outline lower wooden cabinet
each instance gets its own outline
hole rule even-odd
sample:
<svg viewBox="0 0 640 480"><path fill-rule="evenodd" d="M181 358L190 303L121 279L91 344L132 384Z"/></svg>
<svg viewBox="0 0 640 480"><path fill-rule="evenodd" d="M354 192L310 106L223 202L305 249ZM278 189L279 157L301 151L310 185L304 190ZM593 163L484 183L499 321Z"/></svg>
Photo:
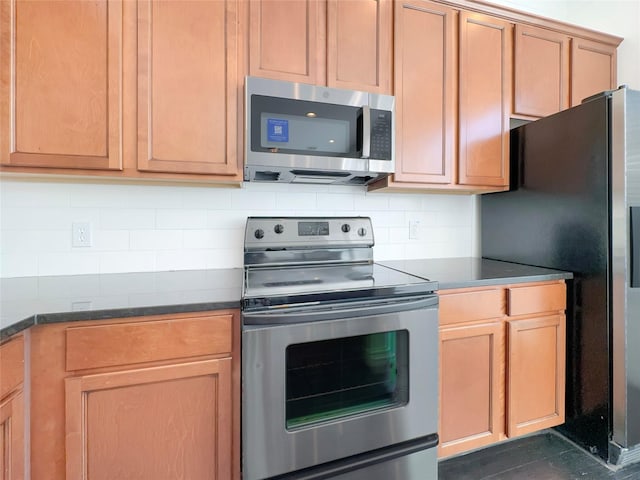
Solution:
<svg viewBox="0 0 640 480"><path fill-rule="evenodd" d="M152 480L173 478L211 480L231 478L232 413L231 358L223 358L146 368L72 377L65 380L66 408L66 480L79 479L103 480L120 479Z"/></svg>
<svg viewBox="0 0 640 480"><path fill-rule="evenodd" d="M503 439L528 433L564 423L565 341L565 325L566 289L564 281L549 282L440 291L440 435L439 456L444 457L497 442Z"/></svg>
<svg viewBox="0 0 640 480"><path fill-rule="evenodd" d="M234 310L41 325L32 327L30 347L31 373L31 480L156 480L160 479L193 480L238 480L240 476L240 412L239 313Z"/></svg>
<svg viewBox="0 0 640 480"><path fill-rule="evenodd" d="M27 420L24 397L24 335L18 335L0 346L0 480L25 480L25 467L27 459L25 431Z"/></svg>

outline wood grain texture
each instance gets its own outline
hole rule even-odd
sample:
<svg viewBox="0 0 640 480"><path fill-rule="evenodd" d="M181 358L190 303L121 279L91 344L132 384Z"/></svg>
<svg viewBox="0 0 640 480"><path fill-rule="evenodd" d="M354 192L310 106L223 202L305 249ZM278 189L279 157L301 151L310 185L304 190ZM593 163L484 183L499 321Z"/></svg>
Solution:
<svg viewBox="0 0 640 480"><path fill-rule="evenodd" d="M0 402L0 480L26 480L25 473L25 462L26 458L25 441L25 428L26 424L24 396L21 390L15 394L8 397Z"/></svg>
<svg viewBox="0 0 640 480"><path fill-rule="evenodd" d="M249 1L249 46L250 58L249 69L250 75L268 78L320 85L326 85L326 0L267 0L267 1Z"/></svg>
<svg viewBox="0 0 640 480"><path fill-rule="evenodd" d="M440 329L440 423L439 427L440 443L438 450L439 456L443 457L498 441L504 432L504 323L500 321L491 323Z"/></svg>
<svg viewBox="0 0 640 480"><path fill-rule="evenodd" d="M566 35L541 28L521 25L515 25L513 114L520 115L543 117L558 112L569 107L569 51L570 39Z"/></svg>
<svg viewBox="0 0 640 480"><path fill-rule="evenodd" d="M69 371L183 358L204 355L212 355L232 352L232 315L215 316L148 322L133 322L120 324L70 327L66 332L66 370Z"/></svg>
<svg viewBox="0 0 640 480"><path fill-rule="evenodd" d="M231 359L217 359L181 364L76 377L66 379L66 420L67 480L79 479L104 480L117 479L154 480L164 478L191 480L231 480L231 454L232 424Z"/></svg>
<svg viewBox="0 0 640 480"><path fill-rule="evenodd" d="M509 184L509 119L512 83L512 24L495 18L463 11L460 15L460 100L459 160L458 183L468 185L484 185L505 186Z"/></svg>
<svg viewBox="0 0 640 480"><path fill-rule="evenodd" d="M500 318L504 316L506 311L506 294L504 288L491 288L485 289L462 290L455 293L450 293L445 290L439 292L439 319L440 325L482 320L494 318Z"/></svg>
<svg viewBox="0 0 640 480"><path fill-rule="evenodd" d="M528 315L547 312L562 311L566 308L566 285L563 281L553 284L524 287L512 287L508 289L507 297L508 299L508 315L512 316L521 315Z"/></svg>
<svg viewBox="0 0 640 480"><path fill-rule="evenodd" d="M523 320L509 320L508 326L507 415L507 432L510 437L524 434L558 425L564 422L565 384L565 315L552 315Z"/></svg>
<svg viewBox="0 0 640 480"><path fill-rule="evenodd" d="M396 132L396 169L393 178L394 182L408 182L450 184L455 176L457 108L456 31L457 11L432 2L414 0L395 2L395 34L394 38L395 58Z"/></svg>
<svg viewBox="0 0 640 480"><path fill-rule="evenodd" d="M574 38L571 43L571 106L579 105L583 99L603 91L616 88L617 54L616 47L605 45L584 39Z"/></svg>
<svg viewBox="0 0 640 480"><path fill-rule="evenodd" d="M212 1L142 1L138 2L138 168L143 171L227 175L237 174L237 138L238 92L241 81L238 77L238 0Z"/></svg>
<svg viewBox="0 0 640 480"><path fill-rule="evenodd" d="M393 7L393 0L327 0L327 83L329 87L362 90L376 93L391 94Z"/></svg>
<svg viewBox="0 0 640 480"><path fill-rule="evenodd" d="M31 426L30 430L31 452L31 479L65 480L66 470L65 429L65 378L69 377L66 367L66 330L71 327L79 327L80 322L42 325L31 328L30 354L31 368ZM235 326L239 320L239 312L234 310L185 314L152 316L134 319L136 323L146 320L153 322L161 320L214 316L232 314ZM127 366L123 366L109 367L80 372L84 374L109 373ZM173 359L160 362L138 364L141 369L157 365L172 365L176 363ZM105 321L88 321L81 324L85 326L97 326ZM110 323L128 324L133 319L110 320ZM235 336L239 335L240 329L234 330L234 343L238 341ZM193 360L203 360L207 357L197 357ZM239 444L233 444L236 452L239 448ZM239 392L239 384L232 387ZM239 416L238 423L233 427L239 429ZM233 360L239 362L239 358Z"/></svg>
<svg viewBox="0 0 640 480"><path fill-rule="evenodd" d="M20 387L24 381L24 370L25 366L24 361L24 335L19 335L0 345L0 401L12 391Z"/></svg>
<svg viewBox="0 0 640 480"><path fill-rule="evenodd" d="M122 164L122 2L111 0L84 2L63 0L55 2L6 0L2 2L0 42L2 123L3 142L0 160L6 165L79 169L120 170Z"/></svg>

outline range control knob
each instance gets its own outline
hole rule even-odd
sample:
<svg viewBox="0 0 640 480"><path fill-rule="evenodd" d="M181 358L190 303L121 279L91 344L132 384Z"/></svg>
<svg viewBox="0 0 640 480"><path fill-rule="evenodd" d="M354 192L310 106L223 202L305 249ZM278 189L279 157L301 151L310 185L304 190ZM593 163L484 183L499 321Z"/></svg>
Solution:
<svg viewBox="0 0 640 480"><path fill-rule="evenodd" d="M281 224L276 224L274 227L274 232L277 234L279 234L283 233L284 229L284 226Z"/></svg>
<svg viewBox="0 0 640 480"><path fill-rule="evenodd" d="M261 229L257 229L256 231L255 229L254 235L256 239L262 239L264 236L264 231Z"/></svg>
<svg viewBox="0 0 640 480"><path fill-rule="evenodd" d="M367 232L366 228L362 227L358 229L358 235L362 237L364 237L367 233Z"/></svg>
<svg viewBox="0 0 640 480"><path fill-rule="evenodd" d="M347 233L351 230L351 228L349 224L343 224L341 227L342 232Z"/></svg>

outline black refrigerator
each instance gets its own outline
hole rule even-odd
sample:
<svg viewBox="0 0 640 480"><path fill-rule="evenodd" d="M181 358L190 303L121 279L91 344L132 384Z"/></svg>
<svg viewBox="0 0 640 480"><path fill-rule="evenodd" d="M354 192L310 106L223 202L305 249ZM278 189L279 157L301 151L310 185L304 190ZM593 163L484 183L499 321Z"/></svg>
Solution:
<svg viewBox="0 0 640 480"><path fill-rule="evenodd" d="M482 196L480 201L482 257L570 271L575 275L568 288L567 326L566 421L558 430L577 443L610 463L620 465L640 460L640 92L622 88L586 99L581 105L511 130L511 186L510 191Z"/></svg>

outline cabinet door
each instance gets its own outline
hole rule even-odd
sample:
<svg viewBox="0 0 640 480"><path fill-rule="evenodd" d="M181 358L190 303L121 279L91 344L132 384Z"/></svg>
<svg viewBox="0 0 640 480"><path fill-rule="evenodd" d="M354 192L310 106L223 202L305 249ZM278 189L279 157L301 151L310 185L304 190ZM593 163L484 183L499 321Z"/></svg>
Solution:
<svg viewBox="0 0 640 480"><path fill-rule="evenodd" d="M457 11L438 4L420 0L396 1L395 8L395 61L396 129L396 164L395 181L406 182L449 184L454 177L453 167L456 154L455 142L456 136L456 99L457 93L455 52Z"/></svg>
<svg viewBox="0 0 640 480"><path fill-rule="evenodd" d="M582 39L574 38L571 43L571 106L579 105L583 99L603 91L616 88L616 47Z"/></svg>
<svg viewBox="0 0 640 480"><path fill-rule="evenodd" d="M328 86L333 87L368 91L378 93L391 94L392 20L392 0L328 0L327 9L327 32L328 38L327 61L327 78Z"/></svg>
<svg viewBox="0 0 640 480"><path fill-rule="evenodd" d="M499 441L504 432L504 324L500 322L487 323L450 328L443 328L440 332L440 435L439 456L446 456Z"/></svg>
<svg viewBox="0 0 640 480"><path fill-rule="evenodd" d="M321 85L326 85L326 3L322 0L254 0L249 3L250 26L249 31L249 67L250 75L254 76Z"/></svg>
<svg viewBox="0 0 640 480"><path fill-rule="evenodd" d="M224 175L238 174L238 160L237 121L239 81L237 68L238 42L237 0L184 2L172 0L168 1L142 0L138 3L138 169L146 171Z"/></svg>
<svg viewBox="0 0 640 480"><path fill-rule="evenodd" d="M47 1L3 0L0 4L0 161L3 165L58 168L116 170L121 169L122 129L122 2L114 0L77 1L73 0Z"/></svg>
<svg viewBox="0 0 640 480"><path fill-rule="evenodd" d="M22 391L18 391L13 395L0 402L0 480L25 480L25 420L24 399Z"/></svg>
<svg viewBox="0 0 640 480"><path fill-rule="evenodd" d="M515 28L514 85L513 114L540 117L547 116L569 107L569 37L556 32L536 27L517 24Z"/></svg>
<svg viewBox="0 0 640 480"><path fill-rule="evenodd" d="M507 386L507 435L511 437L555 426L564 423L565 370L565 315L553 315L529 319L508 321Z"/></svg>
<svg viewBox="0 0 640 480"><path fill-rule="evenodd" d="M462 11L460 15L460 105L460 146L458 183L466 185L507 186L509 181L509 118L511 97L512 71L512 25L508 22L487 16Z"/></svg>
<svg viewBox="0 0 640 480"><path fill-rule="evenodd" d="M232 405L231 400L231 358L225 358L134 370L90 375L66 379L66 436L67 480L89 479L94 480L128 479L149 480L180 478L195 480L231 480Z"/></svg>

